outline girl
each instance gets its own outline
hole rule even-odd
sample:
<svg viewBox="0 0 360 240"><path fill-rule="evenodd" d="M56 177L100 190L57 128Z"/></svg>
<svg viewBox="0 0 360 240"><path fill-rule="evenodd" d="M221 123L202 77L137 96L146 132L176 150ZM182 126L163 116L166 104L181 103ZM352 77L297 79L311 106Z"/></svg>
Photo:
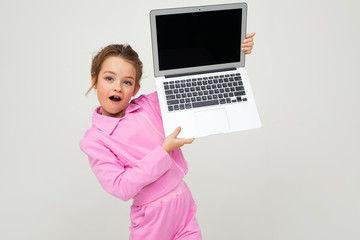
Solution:
<svg viewBox="0 0 360 240"><path fill-rule="evenodd" d="M100 51L93 59L91 69L91 77L92 85L88 92L93 88L97 90L97 95L100 105L93 113L92 127L87 131L80 143L81 150L88 155L91 168L105 191L125 201L133 198L130 214L131 221L130 232L130 239L148 240L195 239L202 239L200 230L195 216L196 212L196 205L187 186L182 179L187 172L187 165L180 149L182 145L192 143L194 139L188 139L176 138L182 128L179 127L171 134L165 138L158 100L156 92L148 95L142 95L130 102L131 98L136 95L140 88L140 81L142 74L142 64L136 52L128 45L109 45ZM248 34L244 42L242 50L247 54L251 53L254 34Z"/></svg>

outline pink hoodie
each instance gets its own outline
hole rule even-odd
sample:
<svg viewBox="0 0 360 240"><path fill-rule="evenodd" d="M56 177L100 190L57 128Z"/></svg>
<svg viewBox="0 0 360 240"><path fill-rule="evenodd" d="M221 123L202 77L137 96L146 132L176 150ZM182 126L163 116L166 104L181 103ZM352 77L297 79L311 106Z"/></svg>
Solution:
<svg viewBox="0 0 360 240"><path fill-rule="evenodd" d="M180 149L176 149L169 154L161 147L165 137L158 100L157 92L147 95L142 95L131 102L126 110L125 116L121 118L114 118L102 115L102 111L101 107L96 108L93 114L92 127L86 131L85 135L80 143L81 150L88 155L90 164L93 171L103 188L109 193L121 199L126 201L133 198L133 205L142 205L153 201L168 193L180 183L187 172L187 164Z"/></svg>

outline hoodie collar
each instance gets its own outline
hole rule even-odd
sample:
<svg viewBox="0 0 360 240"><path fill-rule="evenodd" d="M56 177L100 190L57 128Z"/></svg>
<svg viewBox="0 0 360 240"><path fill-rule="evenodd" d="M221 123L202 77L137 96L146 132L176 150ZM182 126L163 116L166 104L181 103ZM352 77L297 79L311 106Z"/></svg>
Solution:
<svg viewBox="0 0 360 240"><path fill-rule="evenodd" d="M111 135L117 126L119 122L125 119L126 119L128 114L135 111L141 107L135 103L130 102L125 112L125 113L124 117L120 118L111 117L103 115L102 114L102 107L100 106L95 109L93 113L93 118L92 122L94 126L98 128L100 130L110 135Z"/></svg>

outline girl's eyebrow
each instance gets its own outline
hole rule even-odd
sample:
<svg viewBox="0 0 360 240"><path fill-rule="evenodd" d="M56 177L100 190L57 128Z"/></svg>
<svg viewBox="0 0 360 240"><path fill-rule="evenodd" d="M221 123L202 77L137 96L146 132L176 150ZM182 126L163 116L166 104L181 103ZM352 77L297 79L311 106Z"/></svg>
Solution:
<svg viewBox="0 0 360 240"><path fill-rule="evenodd" d="M133 76L125 76L126 79L136 80L135 79Z"/></svg>
<svg viewBox="0 0 360 240"><path fill-rule="evenodd" d="M104 73L109 73L115 75L116 75L114 72L110 71L104 71Z"/></svg>
<svg viewBox="0 0 360 240"><path fill-rule="evenodd" d="M109 73L114 75L117 76L116 73L108 70L103 72L105 75L105 73ZM134 77L130 75L129 76L125 76L126 79L131 79L135 81L135 77Z"/></svg>

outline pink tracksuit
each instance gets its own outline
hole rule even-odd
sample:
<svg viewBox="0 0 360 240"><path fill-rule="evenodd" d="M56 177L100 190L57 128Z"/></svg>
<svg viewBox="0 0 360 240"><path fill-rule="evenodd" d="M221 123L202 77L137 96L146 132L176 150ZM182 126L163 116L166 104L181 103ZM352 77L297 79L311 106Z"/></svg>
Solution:
<svg viewBox="0 0 360 240"><path fill-rule="evenodd" d="M88 155L91 167L104 190L116 197L126 201L133 198L130 214L131 219L130 234L130 239L152 240L193 239L202 239L200 230L195 217L196 206L187 185L183 182L183 178L187 171L187 164L180 149L176 149L169 154L161 147L165 137L162 122L157 93L142 95L131 102L126 110L125 116L121 118L114 118L101 115L101 107L96 108L93 114L93 122L92 127L88 129L80 143L81 150Z"/></svg>

